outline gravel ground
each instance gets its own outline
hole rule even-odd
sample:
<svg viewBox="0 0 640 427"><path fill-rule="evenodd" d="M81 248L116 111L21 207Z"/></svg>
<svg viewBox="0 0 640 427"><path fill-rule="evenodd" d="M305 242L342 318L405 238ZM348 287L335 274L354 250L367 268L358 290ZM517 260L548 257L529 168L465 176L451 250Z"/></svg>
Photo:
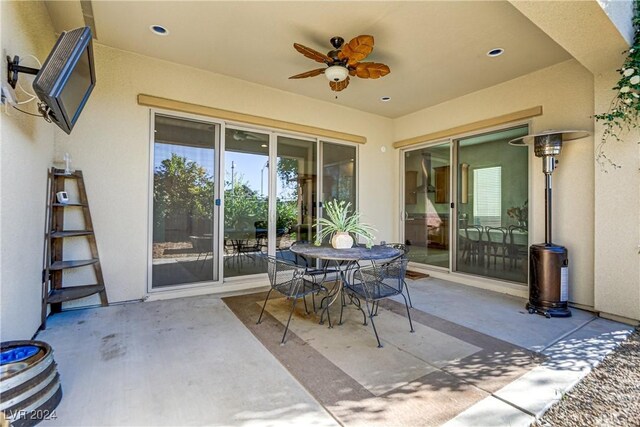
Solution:
<svg viewBox="0 0 640 427"><path fill-rule="evenodd" d="M632 335L605 359L555 405L549 409L532 427L565 426L569 427L586 426L600 426L605 427L622 426L640 426L640 325Z"/></svg>

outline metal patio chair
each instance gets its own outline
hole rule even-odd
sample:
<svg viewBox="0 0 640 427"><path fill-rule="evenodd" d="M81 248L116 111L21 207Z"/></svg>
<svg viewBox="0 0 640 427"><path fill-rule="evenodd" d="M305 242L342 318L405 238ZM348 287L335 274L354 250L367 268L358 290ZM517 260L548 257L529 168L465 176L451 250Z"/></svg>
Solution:
<svg viewBox="0 0 640 427"><path fill-rule="evenodd" d="M402 296L405 302L410 328L410 332L414 332L407 299L403 294L404 280L408 259L404 258L400 256L387 263L360 268L355 270L352 280L345 284L345 288L352 300L363 314L365 326L367 316L361 306L360 299L364 300L369 318L374 331L379 349L382 345L374 322L374 317L377 313L379 302L384 299L398 295Z"/></svg>
<svg viewBox="0 0 640 427"><path fill-rule="evenodd" d="M296 303L299 299L303 299L305 307L305 312L308 313L306 300L306 296L311 294L313 298L315 294L325 290L322 286L304 278L305 272L304 268L285 260L271 256L265 256L268 266L267 271L271 287L265 299L257 324L260 324L267 302L272 291L275 290L292 301L291 308L288 319L282 339L281 344L285 343L286 336L292 315L295 309ZM315 300L314 302L314 311L315 309Z"/></svg>
<svg viewBox="0 0 640 427"><path fill-rule="evenodd" d="M384 246L391 247L402 251L401 258L408 260L409 247L405 244L399 243L384 243ZM409 303L409 307L413 308L412 301L410 295L409 288L404 277L403 278L404 286L407 296ZM381 265L387 263L392 260L386 260L382 261L378 260L379 261L373 261L373 265Z"/></svg>

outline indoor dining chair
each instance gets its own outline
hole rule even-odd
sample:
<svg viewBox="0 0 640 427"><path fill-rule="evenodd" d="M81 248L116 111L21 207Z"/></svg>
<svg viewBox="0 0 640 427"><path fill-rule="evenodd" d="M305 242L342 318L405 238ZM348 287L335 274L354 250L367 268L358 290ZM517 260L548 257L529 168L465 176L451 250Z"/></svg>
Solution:
<svg viewBox="0 0 640 427"><path fill-rule="evenodd" d="M505 227L486 227L487 242L486 245L487 266L490 267L491 263L491 259L493 256L493 264L495 270L497 261L498 258L502 258L503 270L506 266L506 260L509 255L509 251L507 239L508 231Z"/></svg>

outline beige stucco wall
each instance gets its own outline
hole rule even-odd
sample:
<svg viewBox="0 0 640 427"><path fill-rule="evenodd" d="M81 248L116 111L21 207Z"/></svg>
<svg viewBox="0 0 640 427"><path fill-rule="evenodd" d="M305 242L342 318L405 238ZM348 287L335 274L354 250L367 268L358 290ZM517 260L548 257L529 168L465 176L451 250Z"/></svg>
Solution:
<svg viewBox="0 0 640 427"><path fill-rule="evenodd" d="M575 60L570 60L519 78L411 114L394 121L394 140L400 140L506 114L539 105L543 107L543 115L532 119L530 132L538 132L549 129L585 129L593 132L593 122L590 117L593 113L593 76ZM554 243L565 245L569 251L570 265L570 301L593 307L594 203L593 137L565 144L561 155L559 167L553 175L554 220L553 235ZM530 150L529 166L530 174L529 206L531 211L530 232L533 242L544 242L544 179L541 162ZM395 160L399 162L398 152ZM512 292L508 287L505 291Z"/></svg>
<svg viewBox="0 0 640 427"><path fill-rule="evenodd" d="M110 301L121 301L143 298L146 292L147 274L149 188L149 155L150 109L137 105L136 96L142 93L229 110L367 136L368 141L359 151L360 209L366 219L378 229L377 239L390 241L395 237L397 212L397 168L390 145L393 123L388 119L216 74L110 48L96 43L94 47L98 83L72 134L56 133L56 158L69 151L76 167L84 171L100 255ZM380 150L383 145L387 145L386 153Z"/></svg>
<svg viewBox="0 0 640 427"><path fill-rule="evenodd" d="M0 314L0 341L19 339L30 339L40 325L42 253L46 197L47 171L53 154L53 126L40 118L26 115L1 105L0 122L1 133L0 148L0 201ZM1 40L3 64L1 78L6 82L6 56L18 55L24 58L24 65L38 67L33 60L25 57L30 54L44 59L55 42L53 30L45 6L40 2L13 2L1 1L0 5L1 21ZM28 89L34 76L20 75L19 80ZM20 107L33 113L36 109L33 102ZM29 98L18 91L18 97L23 101Z"/></svg>
<svg viewBox="0 0 640 427"><path fill-rule="evenodd" d="M640 319L640 147L640 132L637 128L634 132L622 133L623 142L607 142L604 148L605 154L622 167L618 169L605 169L595 165L595 221L595 308L607 315L611 314L632 319ZM615 94L611 89L621 76L611 66L611 71L600 73L595 77L595 100L596 112L606 112ZM597 123L595 145L599 144L604 128Z"/></svg>

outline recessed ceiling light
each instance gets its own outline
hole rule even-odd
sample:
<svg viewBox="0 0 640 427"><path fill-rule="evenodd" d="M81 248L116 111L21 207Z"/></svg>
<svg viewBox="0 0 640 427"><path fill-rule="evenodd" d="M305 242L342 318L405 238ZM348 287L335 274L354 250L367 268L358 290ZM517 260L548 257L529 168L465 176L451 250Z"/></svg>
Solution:
<svg viewBox="0 0 640 427"><path fill-rule="evenodd" d="M504 49L500 48L496 48L492 49L487 52L487 56L492 57L496 57L501 55L504 53Z"/></svg>
<svg viewBox="0 0 640 427"><path fill-rule="evenodd" d="M267 144L261 144L262 149L263 148L267 148L268 147Z"/></svg>
<svg viewBox="0 0 640 427"><path fill-rule="evenodd" d="M152 32L157 35L165 36L169 34L169 31L164 27L160 25L152 25L149 27Z"/></svg>
<svg viewBox="0 0 640 427"><path fill-rule="evenodd" d="M384 96L379 99L383 102L389 102L391 99L392 98L388 96Z"/></svg>

